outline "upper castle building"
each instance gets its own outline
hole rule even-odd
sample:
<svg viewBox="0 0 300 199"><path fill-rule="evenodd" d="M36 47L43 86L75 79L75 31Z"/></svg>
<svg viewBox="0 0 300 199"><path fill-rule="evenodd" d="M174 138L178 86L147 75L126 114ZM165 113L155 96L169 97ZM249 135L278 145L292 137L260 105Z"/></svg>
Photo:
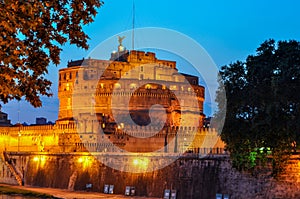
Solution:
<svg viewBox="0 0 300 199"><path fill-rule="evenodd" d="M68 67L59 71L59 84L58 95L60 103L58 119L67 119L73 117L72 109L75 109L73 102L74 98L83 99L88 94L94 95L96 113L109 114L110 104L109 100L112 96L103 96L103 94L113 94L131 91L138 89L138 93L147 93L158 94L150 98L159 98L158 103L163 104L164 108L170 108L175 101L172 97L172 91L180 92L180 95L183 95L187 103L189 103L189 95L197 97L198 104L187 104L188 109L192 111L198 111L203 116L204 87L199 84L199 80L197 76L190 75L177 72L176 61L160 60L156 58L155 53L131 50L133 51L125 51L119 56L120 52L113 53L110 60L85 59L68 62ZM141 105L144 97L139 97L135 100ZM81 112L90 112L90 109ZM161 97L167 97L166 101ZM130 109L135 108L131 105Z"/></svg>
<svg viewBox="0 0 300 199"><path fill-rule="evenodd" d="M217 132L212 129L203 129L203 122L204 87L199 84L199 77L192 75L179 73L175 61L161 60L156 57L155 53L132 50L128 51L120 44L117 52L112 52L110 60L99 60L90 58L68 62L67 67L59 70L59 82L58 95L60 104L58 118L55 124L27 126L0 127L1 145L1 150L18 151L76 152L80 151L103 152L168 152L173 153L190 151L206 153L214 147L223 148L224 144L219 138Z"/></svg>
<svg viewBox="0 0 300 199"><path fill-rule="evenodd" d="M138 152L146 152L158 150L169 144L168 140L172 140L177 134L182 126L189 128L189 131L197 132L203 125L203 117L204 87L199 84L199 78L196 76L179 73L175 61L165 60L161 60L156 57L155 53L133 50L129 51L125 50L120 44L118 52L112 52L110 60L85 59L69 62L67 68L59 70L59 84L58 95L60 103L59 109L58 122L63 123L76 123L78 128L79 133L83 134L80 138L86 141L93 140L99 143L103 143L108 138L110 142L124 150ZM174 143L172 148L174 152L178 151L180 147ZM191 140L184 138L187 143Z"/></svg>

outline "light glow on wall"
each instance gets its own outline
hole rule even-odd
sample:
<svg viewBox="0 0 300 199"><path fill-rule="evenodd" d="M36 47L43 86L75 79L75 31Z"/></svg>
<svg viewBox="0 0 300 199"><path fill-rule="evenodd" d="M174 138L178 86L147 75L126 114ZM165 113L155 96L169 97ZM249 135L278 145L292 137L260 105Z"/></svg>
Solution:
<svg viewBox="0 0 300 199"><path fill-rule="evenodd" d="M144 172L146 172L148 168L149 163L149 159L145 157L137 157L133 159L132 162L134 169L137 170Z"/></svg>
<svg viewBox="0 0 300 199"><path fill-rule="evenodd" d="M82 165L83 169L85 169L91 165L92 161L92 159L90 157L86 156L81 156L83 157L79 157L77 161L78 163Z"/></svg>
<svg viewBox="0 0 300 199"><path fill-rule="evenodd" d="M37 166L39 166L43 168L46 162L46 156L42 155L40 156L35 156L33 159L33 161L37 163Z"/></svg>

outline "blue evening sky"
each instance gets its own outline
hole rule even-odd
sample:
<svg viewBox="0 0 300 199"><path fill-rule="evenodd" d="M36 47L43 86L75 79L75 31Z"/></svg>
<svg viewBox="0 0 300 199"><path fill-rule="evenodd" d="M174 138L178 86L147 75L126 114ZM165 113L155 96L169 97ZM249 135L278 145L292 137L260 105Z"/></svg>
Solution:
<svg viewBox="0 0 300 199"><path fill-rule="evenodd" d="M277 40L285 40L294 39L300 41L300 1L296 0L250 0L188 0L184 1L174 0L135 0L135 27L139 28L146 27L155 27L171 29L182 33L193 39L203 47L211 57L218 67L228 64L237 60L245 60L247 55L255 53L256 48L264 41L270 38ZM3 111L8 113L12 123L20 122L35 123L35 117L45 117L49 120L53 121L57 120L58 108L59 103L57 97L58 75L58 70L67 66L67 60L73 60L85 58L89 52L99 44L108 38L132 28L132 0L118 0L106 1L100 9L95 22L84 28L91 39L89 40L90 50L86 51L78 49L74 46L63 46L63 51L61 55L61 63L57 66L50 66L48 76L53 82L52 91L54 95L50 98L43 98L43 107L34 109L25 101L17 102L13 101L7 104L3 105ZM203 110L208 116L213 113ZM167 59L162 52L162 57L157 57ZM128 50L132 46L126 46ZM116 49L118 43L116 38ZM180 72L185 72L180 68ZM192 52L194 49L188 49Z"/></svg>

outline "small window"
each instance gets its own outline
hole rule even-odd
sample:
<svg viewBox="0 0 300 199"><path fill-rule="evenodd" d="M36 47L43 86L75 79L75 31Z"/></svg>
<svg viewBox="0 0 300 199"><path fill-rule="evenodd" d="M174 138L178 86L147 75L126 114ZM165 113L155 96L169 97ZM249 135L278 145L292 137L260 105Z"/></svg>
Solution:
<svg viewBox="0 0 300 199"><path fill-rule="evenodd" d="M130 89L135 89L137 87L135 83L131 83L130 85Z"/></svg>
<svg viewBox="0 0 300 199"><path fill-rule="evenodd" d="M70 90L70 86L68 82L66 85L66 91L69 91Z"/></svg>
<svg viewBox="0 0 300 199"><path fill-rule="evenodd" d="M142 65L140 68L141 73L142 72L144 72L144 67Z"/></svg>
<svg viewBox="0 0 300 199"><path fill-rule="evenodd" d="M144 87L147 89L151 89L151 85L149 84L148 84Z"/></svg>
<svg viewBox="0 0 300 199"><path fill-rule="evenodd" d="M170 90L177 90L177 86L175 85L171 85L170 88Z"/></svg>
<svg viewBox="0 0 300 199"><path fill-rule="evenodd" d="M71 109L71 99L69 98L67 98L67 109Z"/></svg>
<svg viewBox="0 0 300 199"><path fill-rule="evenodd" d="M115 83L114 86L115 89L120 89L121 87L120 83Z"/></svg>

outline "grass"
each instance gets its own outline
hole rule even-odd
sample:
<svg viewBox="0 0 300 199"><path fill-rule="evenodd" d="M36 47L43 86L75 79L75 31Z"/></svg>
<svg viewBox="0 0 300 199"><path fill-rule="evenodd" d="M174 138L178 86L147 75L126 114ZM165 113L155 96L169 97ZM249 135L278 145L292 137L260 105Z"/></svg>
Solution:
<svg viewBox="0 0 300 199"><path fill-rule="evenodd" d="M42 193L26 190L19 189L17 188L2 186L0 186L0 194L13 195L19 195L33 197L38 198L61 199L48 194Z"/></svg>

